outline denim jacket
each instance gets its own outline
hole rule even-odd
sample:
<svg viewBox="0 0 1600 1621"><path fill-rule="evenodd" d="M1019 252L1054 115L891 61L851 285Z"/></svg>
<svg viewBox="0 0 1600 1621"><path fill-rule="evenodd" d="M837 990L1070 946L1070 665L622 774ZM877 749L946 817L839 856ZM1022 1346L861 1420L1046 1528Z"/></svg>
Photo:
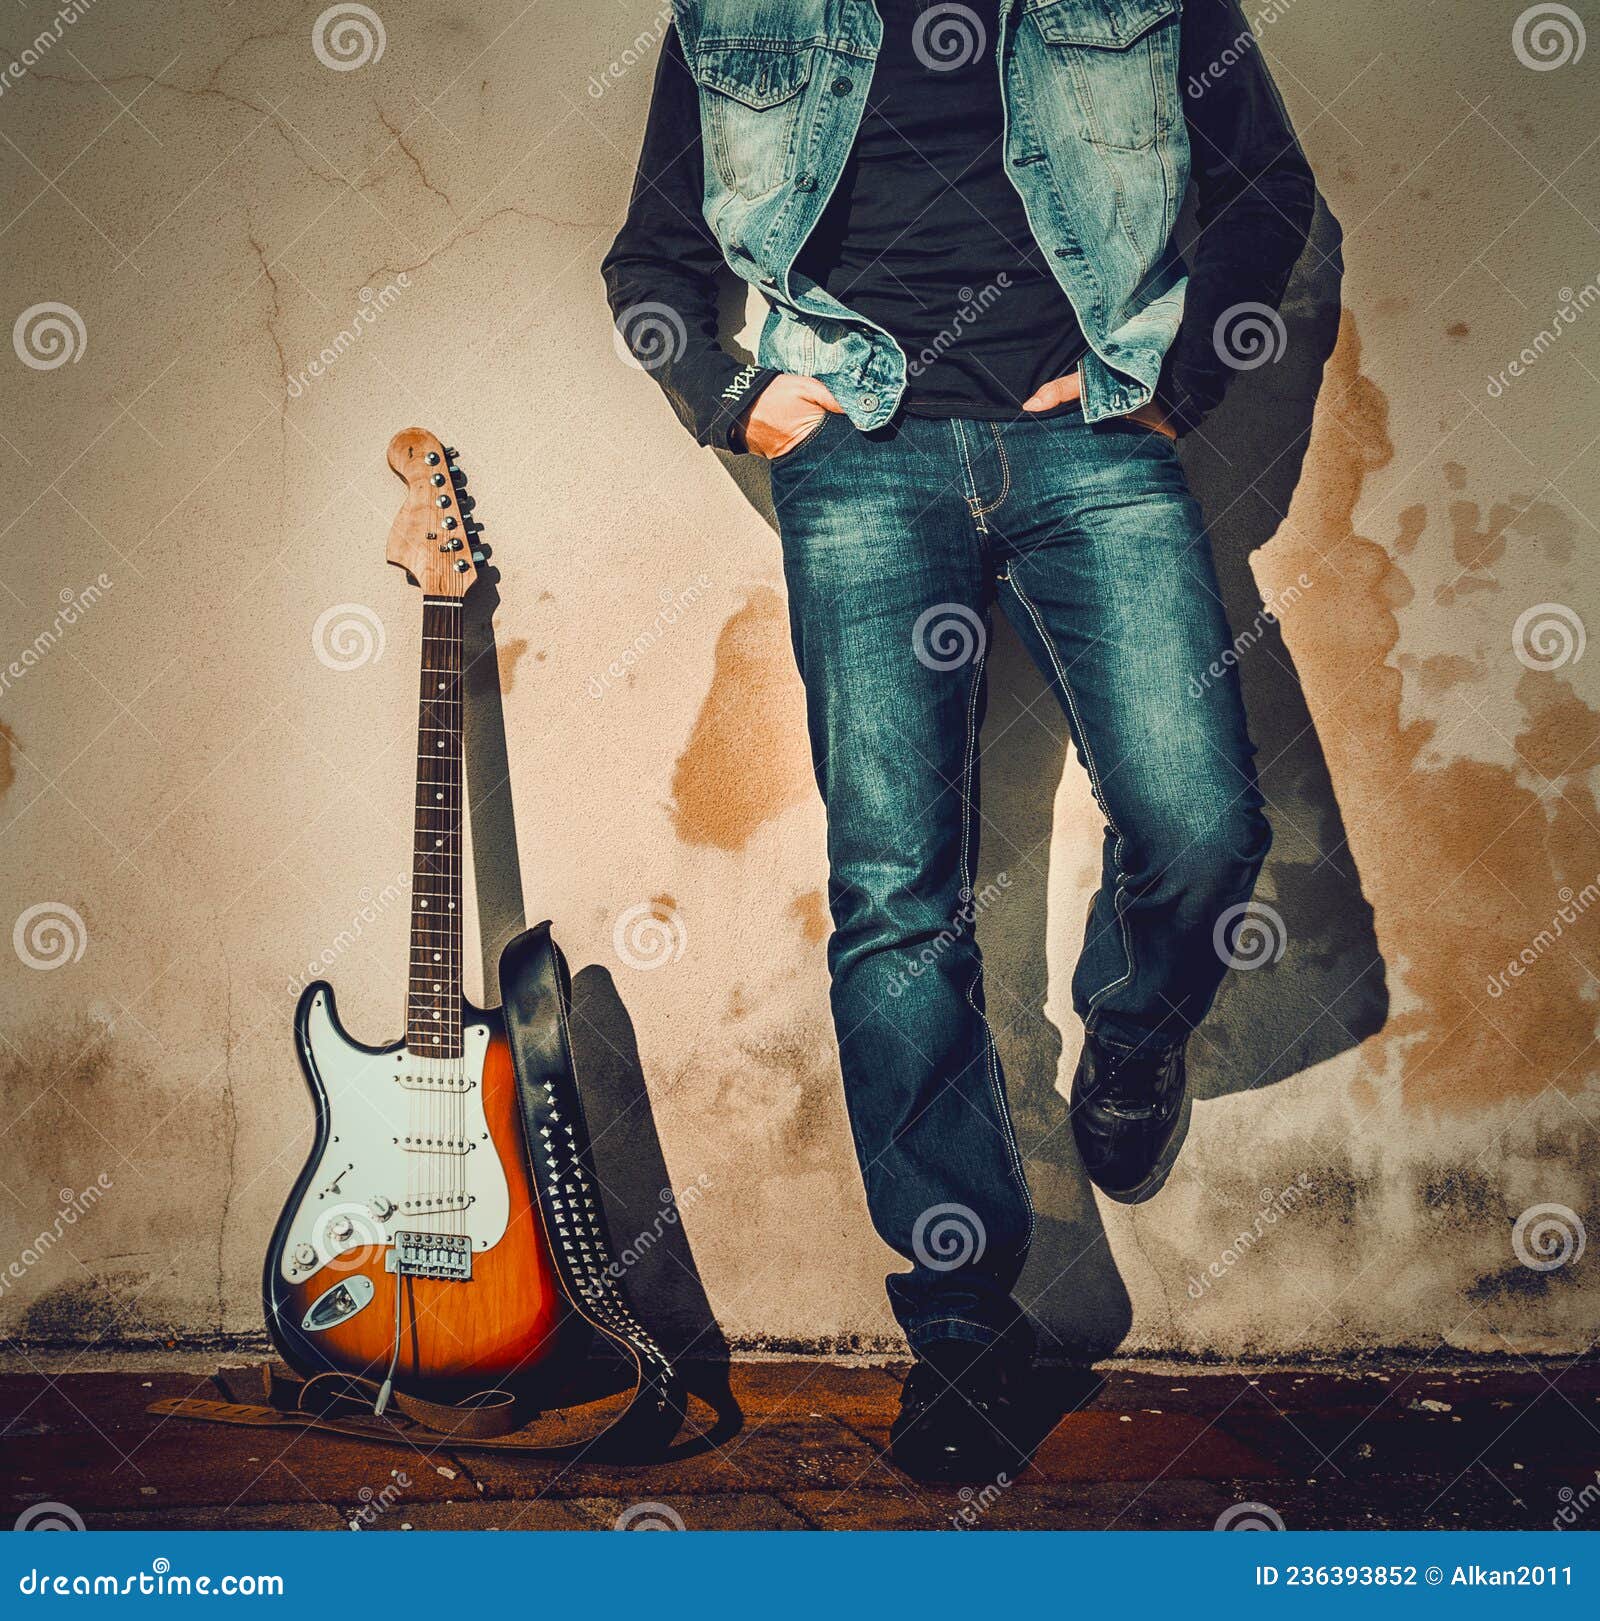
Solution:
<svg viewBox="0 0 1600 1621"><path fill-rule="evenodd" d="M1081 364L1083 410L1090 421L1135 410L1157 391L1186 429L1220 397L1227 379L1211 340L1211 316L1235 301L1278 302L1309 227L1315 188L1235 0L1003 0L994 52L1004 97L1007 159L1034 233L1077 316L1090 350ZM730 444L731 419L778 370L826 382L858 429L872 430L892 418L905 386L907 359L894 338L793 268L844 170L862 119L883 27L872 0L671 0L678 38L698 96L701 203L708 251L761 291L770 307L754 368L720 354L708 365L694 341L653 371L702 443ZM648 131L633 208L605 264L608 289L619 320L646 297L666 298L677 311L697 297L687 278L697 250L659 199L671 189L664 173L649 173L652 136ZM1202 331L1186 332L1187 374L1173 386L1171 360L1192 287L1172 237L1191 173L1191 127L1200 131L1195 153L1202 227L1217 227ZM700 341L715 319L697 309ZM1193 14L1204 27L1181 41Z"/></svg>

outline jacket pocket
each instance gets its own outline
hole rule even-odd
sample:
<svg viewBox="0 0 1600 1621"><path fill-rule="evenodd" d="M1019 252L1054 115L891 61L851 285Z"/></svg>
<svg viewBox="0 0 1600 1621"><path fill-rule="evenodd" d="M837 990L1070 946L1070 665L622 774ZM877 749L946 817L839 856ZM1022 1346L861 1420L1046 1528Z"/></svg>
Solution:
<svg viewBox="0 0 1600 1621"><path fill-rule="evenodd" d="M1060 66L1070 75L1088 138L1098 145L1134 152L1149 147L1174 124L1180 106L1177 78L1181 0L1037 0L1029 15Z"/></svg>
<svg viewBox="0 0 1600 1621"><path fill-rule="evenodd" d="M812 73L812 48L772 44L702 42L695 54L694 74L701 91L702 125L714 168L723 185L749 199L763 195L787 181L795 165L796 133L805 88Z"/></svg>

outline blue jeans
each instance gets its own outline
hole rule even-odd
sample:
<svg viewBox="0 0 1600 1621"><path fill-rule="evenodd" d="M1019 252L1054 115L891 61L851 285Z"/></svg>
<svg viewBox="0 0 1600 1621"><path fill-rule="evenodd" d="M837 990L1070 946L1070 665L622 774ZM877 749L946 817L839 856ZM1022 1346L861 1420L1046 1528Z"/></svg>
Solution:
<svg viewBox="0 0 1600 1621"><path fill-rule="evenodd" d="M1073 413L1004 423L904 417L865 435L837 414L770 467L790 598L792 638L806 691L812 756L828 817L831 996L851 1125L876 1230L913 1268L888 1278L890 1300L914 1350L942 1337L990 1342L1019 1319L1011 1294L1032 1238L1033 1214L985 1007L975 918L1004 897L973 894L979 819L977 741L985 704L984 655L996 598L1056 696L1106 822L1102 875L1072 985L1075 1009L1097 1039L1129 1047L1181 1041L1206 1012L1225 970L1229 911L1248 897L1270 841L1208 540L1172 442L1125 418L1089 423Z"/></svg>

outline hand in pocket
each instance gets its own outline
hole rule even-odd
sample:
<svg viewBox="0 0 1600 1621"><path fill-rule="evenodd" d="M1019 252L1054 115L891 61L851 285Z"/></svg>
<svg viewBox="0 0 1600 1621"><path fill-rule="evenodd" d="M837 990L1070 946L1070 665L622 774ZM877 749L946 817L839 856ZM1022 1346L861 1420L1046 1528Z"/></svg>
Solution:
<svg viewBox="0 0 1600 1621"><path fill-rule="evenodd" d="M812 433L829 413L842 413L843 408L825 385L813 378L792 374L782 374L770 382L748 409L743 419L743 430L746 446L752 453L775 460L794 448Z"/></svg>

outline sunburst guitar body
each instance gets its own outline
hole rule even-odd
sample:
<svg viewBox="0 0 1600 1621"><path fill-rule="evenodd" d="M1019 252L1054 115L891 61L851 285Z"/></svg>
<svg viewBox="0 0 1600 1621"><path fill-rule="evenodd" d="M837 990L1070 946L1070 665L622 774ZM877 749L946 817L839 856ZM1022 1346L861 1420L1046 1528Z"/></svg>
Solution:
<svg viewBox="0 0 1600 1621"><path fill-rule="evenodd" d="M529 1380L556 1358L566 1313L529 1170L514 1072L501 1016L468 1004L462 989L463 820L462 601L476 574L461 478L452 454L432 435L416 428L395 436L388 461L407 483L407 500L390 533L388 560L405 568L424 593L406 1039L381 1049L361 1045L342 1030L330 985L318 982L303 991L295 1017L296 1051L316 1108L315 1145L274 1230L265 1265L263 1296L269 1332L285 1359L300 1372L355 1375L387 1387L436 1399Z"/></svg>

